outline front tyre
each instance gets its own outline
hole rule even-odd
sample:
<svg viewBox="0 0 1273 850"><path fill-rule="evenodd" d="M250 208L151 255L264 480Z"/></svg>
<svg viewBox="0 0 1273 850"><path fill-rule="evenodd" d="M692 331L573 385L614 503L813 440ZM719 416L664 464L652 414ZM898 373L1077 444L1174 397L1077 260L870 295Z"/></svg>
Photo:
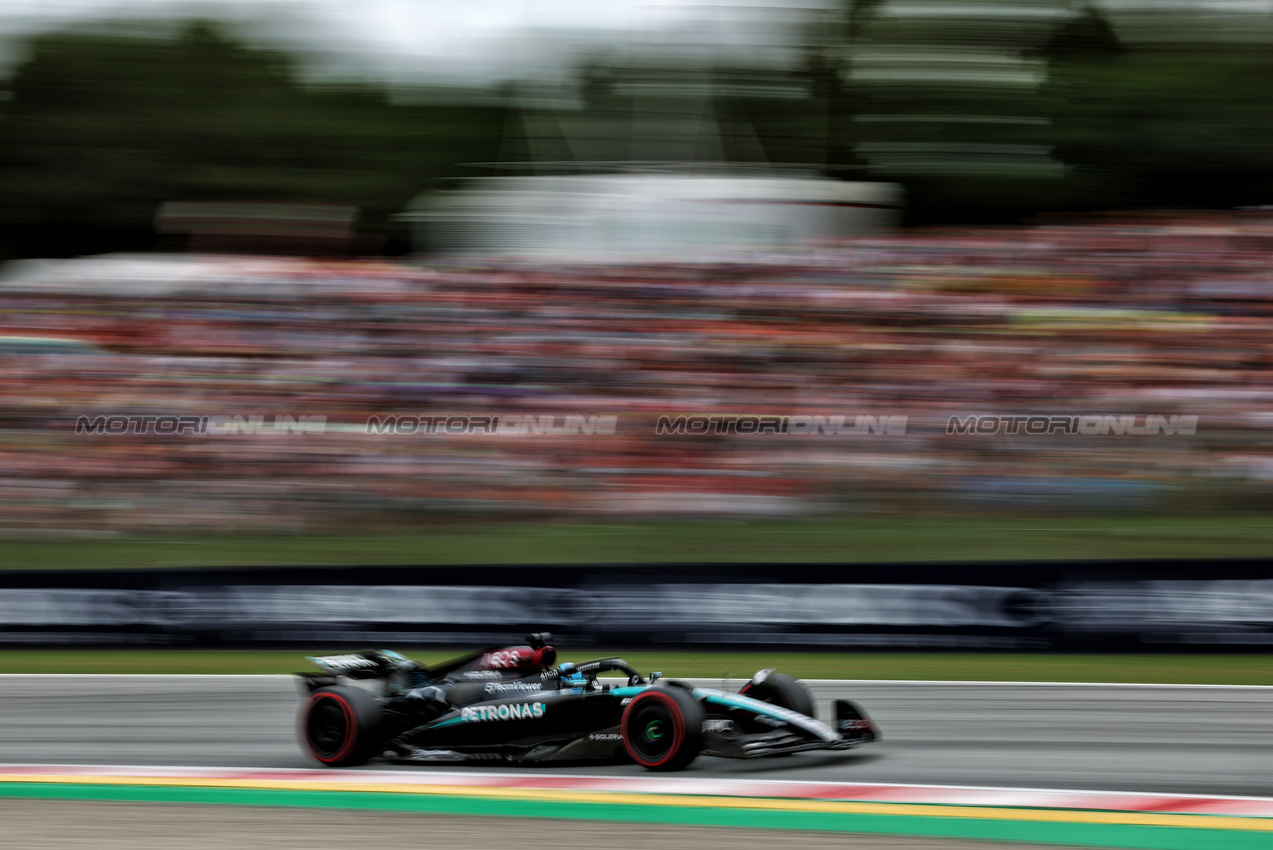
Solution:
<svg viewBox="0 0 1273 850"><path fill-rule="evenodd" d="M373 695L361 688L346 686L334 686L315 690L302 709L299 720L302 744L314 759L328 766L346 766L364 763L374 754L380 742L381 710L379 703Z"/></svg>
<svg viewBox="0 0 1273 850"><path fill-rule="evenodd" d="M816 717L816 709L812 696L805 686L792 676L774 672L770 672L762 678L759 673L740 690L741 695L792 710L809 717Z"/></svg>
<svg viewBox="0 0 1273 850"><path fill-rule="evenodd" d="M633 698L625 710L621 722L621 731L624 748L633 761L650 770L667 771L683 769L696 758L702 747L702 727L705 716L703 708L693 696L680 687L652 687Z"/></svg>

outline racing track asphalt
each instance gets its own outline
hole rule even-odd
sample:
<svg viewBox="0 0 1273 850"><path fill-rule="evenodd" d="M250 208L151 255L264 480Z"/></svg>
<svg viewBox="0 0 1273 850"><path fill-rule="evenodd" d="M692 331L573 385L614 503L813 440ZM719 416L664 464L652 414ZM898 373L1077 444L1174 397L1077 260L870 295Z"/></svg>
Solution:
<svg viewBox="0 0 1273 850"><path fill-rule="evenodd" d="M882 728L884 741L847 753L807 754L747 762L702 757L684 775L749 778L1273 796L1273 688L1103 685L829 681L812 683L821 716L828 716L831 698L856 699ZM291 677L99 676L0 676L0 763L159 765L313 768L296 743L294 728L300 693ZM644 773L633 765L510 767L512 771L540 770L584 775ZM454 770L500 770L489 763Z"/></svg>

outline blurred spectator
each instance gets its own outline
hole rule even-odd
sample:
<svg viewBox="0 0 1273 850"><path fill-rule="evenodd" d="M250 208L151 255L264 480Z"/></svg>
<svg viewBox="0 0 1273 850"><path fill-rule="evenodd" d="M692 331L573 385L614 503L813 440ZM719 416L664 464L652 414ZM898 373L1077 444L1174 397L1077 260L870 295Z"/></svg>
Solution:
<svg viewBox="0 0 1273 850"><path fill-rule="evenodd" d="M441 515L805 515L865 510L972 511L989 506L1038 511L1234 509L1265 506L1273 492L1267 430L1273 419L1273 217L1248 213L1157 216L1026 228L909 232L740 263L557 266L499 263L428 269L383 264L224 257L112 257L13 264L0 285L0 533L279 530L394 527ZM759 414L908 417L904 435L656 435L659 415ZM950 435L947 421L979 414L1198 416L1193 435ZM106 414L325 416L323 434L76 435L76 417ZM368 434L368 416L616 414L614 434Z"/></svg>

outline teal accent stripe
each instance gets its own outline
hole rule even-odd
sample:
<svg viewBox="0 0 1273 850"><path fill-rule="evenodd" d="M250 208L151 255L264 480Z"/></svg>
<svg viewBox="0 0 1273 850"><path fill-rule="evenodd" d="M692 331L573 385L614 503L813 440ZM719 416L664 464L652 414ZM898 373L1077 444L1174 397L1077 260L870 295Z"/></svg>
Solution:
<svg viewBox="0 0 1273 850"><path fill-rule="evenodd" d="M434 729L447 727L465 722L464 717L461 715L456 717L431 724L426 728Z"/></svg>
<svg viewBox="0 0 1273 850"><path fill-rule="evenodd" d="M785 714L777 710L769 709L767 704L757 700L751 700L745 703L728 694L720 695L706 695L702 698L705 702L748 711L754 714L763 714L784 721L788 719Z"/></svg>
<svg viewBox="0 0 1273 850"><path fill-rule="evenodd" d="M27 783L1 783L0 797L295 807L442 813L464 815L635 822L726 827L921 836L1138 850L1267 850L1273 845L1272 833L1232 829L1213 829L1055 822L1032 822L928 816L776 811L626 804L587 803L386 793L161 786L127 786Z"/></svg>
<svg viewBox="0 0 1273 850"><path fill-rule="evenodd" d="M609 692L611 695L623 698L633 697L647 690L649 686L641 685L639 686L625 686L612 688Z"/></svg>

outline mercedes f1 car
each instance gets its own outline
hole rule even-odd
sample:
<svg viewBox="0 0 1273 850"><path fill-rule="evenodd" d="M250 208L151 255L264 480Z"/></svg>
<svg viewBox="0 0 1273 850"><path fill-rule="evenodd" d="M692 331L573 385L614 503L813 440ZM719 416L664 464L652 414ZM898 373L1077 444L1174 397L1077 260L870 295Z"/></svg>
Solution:
<svg viewBox="0 0 1273 850"><path fill-rule="evenodd" d="M844 750L878 739L878 731L868 716L849 700L835 700L832 726L815 719L815 704L807 688L788 675L762 669L736 693L696 686L652 673L647 679L619 657L557 664L550 634L528 635L526 645L484 649L433 667L423 666L393 651L381 650L309 658L322 672L299 674L307 697L298 718L302 746L316 760L328 766L358 765L376 757L404 763L431 762L507 761L515 763L630 760L652 771L683 769L699 755L739 758L774 756L809 750Z"/></svg>

